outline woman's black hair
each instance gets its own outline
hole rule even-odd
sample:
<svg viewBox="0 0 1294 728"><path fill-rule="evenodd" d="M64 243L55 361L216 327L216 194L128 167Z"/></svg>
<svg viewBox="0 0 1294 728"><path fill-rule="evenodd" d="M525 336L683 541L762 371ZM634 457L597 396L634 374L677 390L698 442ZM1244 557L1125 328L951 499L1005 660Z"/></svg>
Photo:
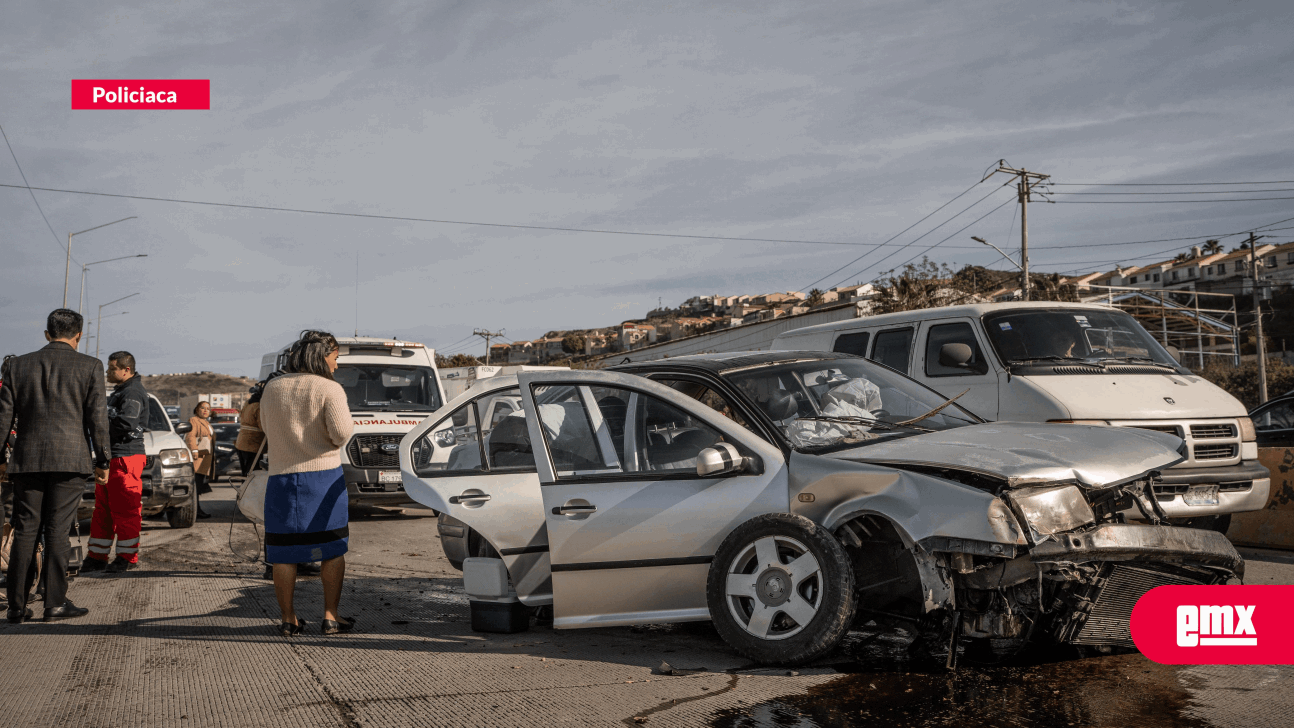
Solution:
<svg viewBox="0 0 1294 728"><path fill-rule="evenodd" d="M258 402L262 399L265 387L271 380L285 373L277 370L268 375L265 379L259 382L250 389L251 394L246 404L250 404Z"/></svg>
<svg viewBox="0 0 1294 728"><path fill-rule="evenodd" d="M339 347L334 336L327 332L315 330L304 330L297 341L290 348L283 367L284 373L301 373L314 374L333 381L333 375L325 358Z"/></svg>

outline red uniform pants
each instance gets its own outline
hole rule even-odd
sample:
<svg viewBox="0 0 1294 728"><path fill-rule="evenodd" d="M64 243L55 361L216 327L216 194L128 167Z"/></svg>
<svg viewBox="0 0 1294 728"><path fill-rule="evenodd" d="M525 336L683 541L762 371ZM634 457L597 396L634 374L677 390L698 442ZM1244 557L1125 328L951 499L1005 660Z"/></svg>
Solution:
<svg viewBox="0 0 1294 728"><path fill-rule="evenodd" d="M95 501L87 556L103 561L108 562L115 535L117 556L132 564L137 562L142 519L142 473L146 459L145 454L111 458L107 484L96 484Z"/></svg>

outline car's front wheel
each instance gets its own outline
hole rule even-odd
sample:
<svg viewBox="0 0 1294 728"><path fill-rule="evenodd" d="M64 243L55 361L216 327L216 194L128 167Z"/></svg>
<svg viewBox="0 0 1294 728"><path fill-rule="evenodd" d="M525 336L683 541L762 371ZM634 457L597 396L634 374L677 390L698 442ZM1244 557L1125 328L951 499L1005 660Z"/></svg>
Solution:
<svg viewBox="0 0 1294 728"><path fill-rule="evenodd" d="M760 663L789 665L807 662L832 650L846 634L855 610L854 574L848 557L836 539L823 528L801 516L781 513L761 515L739 526L721 544L710 567L707 589L707 605L718 633L744 656Z"/></svg>

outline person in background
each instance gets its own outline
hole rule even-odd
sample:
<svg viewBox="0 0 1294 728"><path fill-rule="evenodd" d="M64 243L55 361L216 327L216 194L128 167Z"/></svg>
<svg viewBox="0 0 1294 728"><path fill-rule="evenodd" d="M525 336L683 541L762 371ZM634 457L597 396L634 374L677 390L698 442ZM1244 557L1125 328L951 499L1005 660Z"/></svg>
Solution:
<svg viewBox="0 0 1294 728"><path fill-rule="evenodd" d="M201 509L199 496L213 492L208 480L214 471L214 431L209 421L211 408L208 402L203 401L197 404L189 421L192 429L186 436L186 443L190 449L194 465L195 497L198 501L197 508L197 517L201 519L211 518L210 514Z"/></svg>
<svg viewBox="0 0 1294 728"><path fill-rule="evenodd" d="M107 483L96 484L95 500L87 555L80 570L119 573L137 568L139 543L142 523L142 476L146 460L144 439L149 419L149 399L141 378L137 375L135 359L129 352L119 351L109 355L107 374L108 380L116 385L107 400L111 457ZM109 555L116 537L116 559L109 565Z"/></svg>
<svg viewBox="0 0 1294 728"><path fill-rule="evenodd" d="M109 441L103 365L99 360L76 352L82 335L83 317L70 309L56 309L47 316L45 336L50 343L40 350L12 359L0 393L0 449L8 444L16 420L22 420L22 436L16 441L7 473L14 485L13 543L7 575L8 621L17 624L34 616L26 605L34 575L31 568L39 533L44 532L45 552L42 578L45 588L45 622L85 616L90 610L78 607L66 598L70 531L91 470L97 483L107 482L109 461L107 447Z"/></svg>
<svg viewBox="0 0 1294 728"><path fill-rule="evenodd" d="M280 632L284 637L302 633L305 624L294 611L294 590L298 564L321 560L324 603L323 635L351 630L354 621L338 615L348 547L348 495L339 453L354 431L345 390L333 379L339 349L336 339L326 332L306 330L289 350L283 375L265 384L259 415L270 454L270 468L265 497L265 537L266 563L272 564L275 589L281 612Z"/></svg>

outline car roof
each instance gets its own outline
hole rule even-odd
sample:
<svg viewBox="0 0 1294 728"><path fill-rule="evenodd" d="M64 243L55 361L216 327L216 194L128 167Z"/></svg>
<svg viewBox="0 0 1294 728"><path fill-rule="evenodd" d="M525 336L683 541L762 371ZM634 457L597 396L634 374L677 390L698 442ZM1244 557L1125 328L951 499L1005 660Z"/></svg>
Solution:
<svg viewBox="0 0 1294 728"><path fill-rule="evenodd" d="M991 313L1029 309L1040 310L1055 309L1078 310L1100 310L1110 312L1122 312L1122 310L1102 303L1056 302L1017 302L967 304L905 311L837 321L792 329L780 334L778 338L785 339L827 331L865 328L932 319L959 317L978 317Z"/></svg>
<svg viewBox="0 0 1294 728"><path fill-rule="evenodd" d="M647 362L625 364L609 367L610 370L630 371L640 369L659 369L672 367L702 369L719 374L729 371L764 365L772 365L803 361L846 359L858 359L855 355L840 353L816 351L742 351L681 356Z"/></svg>

